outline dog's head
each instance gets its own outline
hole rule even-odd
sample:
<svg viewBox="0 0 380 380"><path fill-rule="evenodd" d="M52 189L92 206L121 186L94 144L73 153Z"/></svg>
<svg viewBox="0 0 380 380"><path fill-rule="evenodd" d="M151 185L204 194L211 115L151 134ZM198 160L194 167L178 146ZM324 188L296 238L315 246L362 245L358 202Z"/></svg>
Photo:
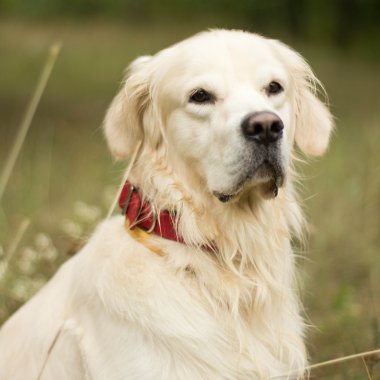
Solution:
<svg viewBox="0 0 380 380"><path fill-rule="evenodd" d="M327 108L315 95L316 80L310 68L301 56L282 43L249 33L238 31L216 30L202 33L160 52L154 56L137 58L129 67L123 87L112 103L105 119L105 132L111 150L116 157L129 156L140 139L152 151L165 145L174 165L180 162L205 183L209 192L225 202L246 189L259 188L263 194L276 196L278 187L285 185L294 140L305 154L318 156L323 154L327 147L332 126L332 118Z"/></svg>

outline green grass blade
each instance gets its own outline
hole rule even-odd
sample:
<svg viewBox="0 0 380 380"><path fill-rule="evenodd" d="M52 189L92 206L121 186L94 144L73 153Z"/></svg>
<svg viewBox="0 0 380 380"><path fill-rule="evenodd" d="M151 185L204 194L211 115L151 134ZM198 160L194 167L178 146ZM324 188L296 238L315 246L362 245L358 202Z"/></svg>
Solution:
<svg viewBox="0 0 380 380"><path fill-rule="evenodd" d="M121 191L125 183L129 176L131 170L135 161L141 145L142 141L140 140L137 144L134 150L130 160L128 163L125 173L119 186L118 190L112 203L107 214L106 219L110 218L113 213L114 210L118 201L120 194Z"/></svg>
<svg viewBox="0 0 380 380"><path fill-rule="evenodd" d="M24 142L29 129L37 107L39 103L55 63L57 57L61 48L61 43L54 43L51 47L41 75L34 93L28 106L23 119L20 125L16 138L2 172L0 178L0 202L2 198L9 179Z"/></svg>

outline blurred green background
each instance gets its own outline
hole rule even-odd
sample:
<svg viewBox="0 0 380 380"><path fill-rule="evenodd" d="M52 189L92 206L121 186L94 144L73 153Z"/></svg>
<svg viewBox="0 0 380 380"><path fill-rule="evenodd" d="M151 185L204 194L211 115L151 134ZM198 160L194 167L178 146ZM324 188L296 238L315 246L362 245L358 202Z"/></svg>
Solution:
<svg viewBox="0 0 380 380"><path fill-rule="evenodd" d="M112 163L100 128L106 108L117 91L125 66L137 55L151 54L198 31L213 27L242 28L284 41L304 55L326 87L337 126L330 150L324 158L299 166L303 177L302 198L311 226L308 246L299 259L300 277L306 317L310 327L308 342L312 363L380 347L380 94L380 1L370 0L234 0L164 0L160 1L144 0L0 0L0 172L8 156L24 112L32 94L52 43L62 41L61 51L0 205L0 324L41 286L52 275L59 265L74 253L98 221L105 216L115 194L124 165ZM358 360L315 371L315 379L380 379L380 357L366 361ZM31 223L16 250L12 249L19 229L26 217Z"/></svg>

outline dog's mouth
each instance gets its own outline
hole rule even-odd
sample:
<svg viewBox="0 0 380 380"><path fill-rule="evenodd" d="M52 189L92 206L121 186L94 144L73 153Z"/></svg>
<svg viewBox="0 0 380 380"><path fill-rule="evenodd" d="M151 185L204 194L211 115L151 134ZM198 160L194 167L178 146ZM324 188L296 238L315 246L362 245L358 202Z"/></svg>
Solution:
<svg viewBox="0 0 380 380"><path fill-rule="evenodd" d="M277 197L279 188L283 186L285 180L285 176L282 168L269 162L266 160L253 171L244 176L242 180L237 184L234 191L226 193L217 191L213 191L213 195L218 198L220 202L226 203L237 197L246 187L249 184L257 188L264 199L272 199Z"/></svg>

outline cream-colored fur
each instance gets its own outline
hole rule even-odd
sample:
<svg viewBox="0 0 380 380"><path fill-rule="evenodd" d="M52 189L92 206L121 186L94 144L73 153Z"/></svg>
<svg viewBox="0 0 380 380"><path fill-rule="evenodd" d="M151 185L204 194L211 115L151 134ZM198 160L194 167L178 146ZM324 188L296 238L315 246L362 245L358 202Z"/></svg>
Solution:
<svg viewBox="0 0 380 380"><path fill-rule="evenodd" d="M131 64L123 87L108 111L105 122L105 133L111 150L117 158L128 157L140 139L143 143L129 179L158 210L167 209L176 214L176 226L186 245L151 235L151 242L165 253L162 258L131 237L125 230L123 217L110 218L100 225L82 251L64 265L49 283L5 324L0 333L0 380L70 379L113 380L273 379L301 378L307 361L303 340L304 331L296 289L291 239L301 235L302 216L294 191L293 148L294 140L305 154L321 155L327 148L332 122L328 110L314 95L316 80L310 68L300 56L281 43L252 34L238 31L215 30L200 34L162 51L152 57L141 57ZM213 195L214 191L231 191L245 160L245 147L241 145L240 122L248 112L270 111L279 115L284 124L284 137L281 143L281 159L287 175L277 197L268 201L262 182L254 180L244 185L230 202L222 203ZM195 88L206 88L217 96L214 104L195 104L187 101ZM264 87L272 80L279 81L285 89L280 95L268 96ZM201 248L210 243L215 247L214 252Z"/></svg>

